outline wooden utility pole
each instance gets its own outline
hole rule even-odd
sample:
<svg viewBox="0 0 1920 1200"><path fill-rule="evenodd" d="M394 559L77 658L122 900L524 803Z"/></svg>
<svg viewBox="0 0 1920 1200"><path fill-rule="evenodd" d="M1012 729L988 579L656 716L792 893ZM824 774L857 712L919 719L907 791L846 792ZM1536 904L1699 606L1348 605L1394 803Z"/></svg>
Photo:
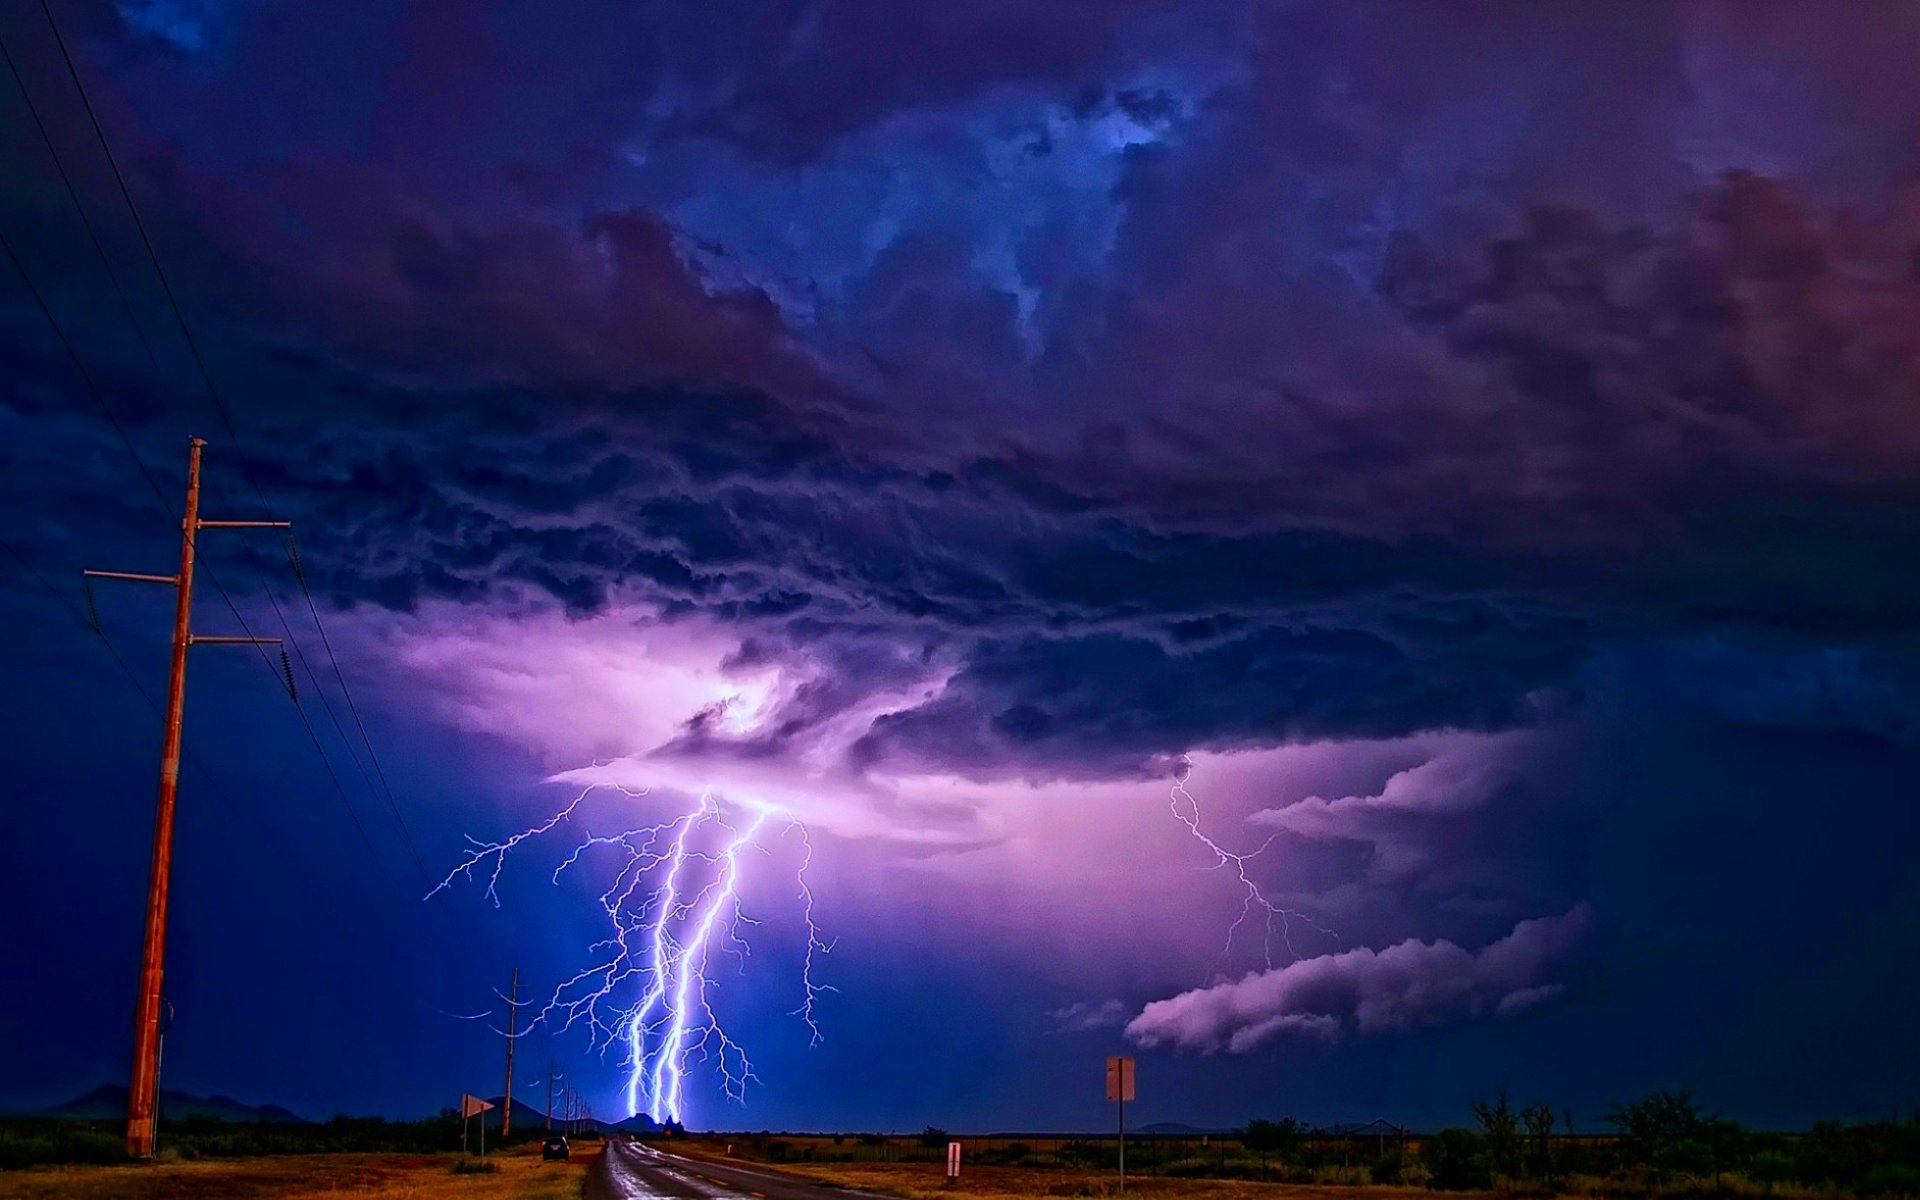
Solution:
<svg viewBox="0 0 1920 1200"><path fill-rule="evenodd" d="M179 570L174 576L88 570L84 576L174 585L177 595L145 928L142 963L136 1009L135 1051L131 1074L126 1146L131 1158L151 1158L154 1152L165 939L170 880L171 846L180 761L187 650L193 644L280 644L279 638L196 636L189 631L197 532L210 528L285 528L290 521L202 521L198 515L202 438L191 438Z"/></svg>
<svg viewBox="0 0 1920 1200"><path fill-rule="evenodd" d="M501 1121L501 1141L503 1145L511 1127L514 1047L516 1038L517 995L518 966L513 969L509 1000L509 1014L506 1051L505 1082L503 1094L503 1113Z"/></svg>
<svg viewBox="0 0 1920 1200"><path fill-rule="evenodd" d="M547 1133L552 1131L553 1102L554 1072L554 1062L550 1059L547 1077L547 1092L545 1112L545 1126Z"/></svg>

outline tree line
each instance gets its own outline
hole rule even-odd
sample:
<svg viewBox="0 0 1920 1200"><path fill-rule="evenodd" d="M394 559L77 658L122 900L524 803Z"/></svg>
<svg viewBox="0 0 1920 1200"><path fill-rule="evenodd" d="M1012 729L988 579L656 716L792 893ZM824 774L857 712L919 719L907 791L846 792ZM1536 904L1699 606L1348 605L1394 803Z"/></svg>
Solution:
<svg viewBox="0 0 1920 1200"><path fill-rule="evenodd" d="M1920 1196L1920 1115L1901 1121L1859 1124L1822 1122L1801 1133L1756 1131L1704 1108L1689 1090L1657 1090L1607 1109L1601 1119L1602 1130L1579 1133L1570 1113L1541 1101L1516 1105L1504 1090L1470 1102L1474 1126L1446 1128L1428 1137L1330 1137L1291 1118L1251 1121L1237 1133L1242 1147L1259 1158L1262 1174L1319 1182L1399 1183L1445 1190L1497 1190L1549 1194L1571 1191L1647 1194L1676 1190L1771 1194L1777 1190L1841 1190L1862 1196ZM1349 1177L1328 1170L1336 1150Z"/></svg>

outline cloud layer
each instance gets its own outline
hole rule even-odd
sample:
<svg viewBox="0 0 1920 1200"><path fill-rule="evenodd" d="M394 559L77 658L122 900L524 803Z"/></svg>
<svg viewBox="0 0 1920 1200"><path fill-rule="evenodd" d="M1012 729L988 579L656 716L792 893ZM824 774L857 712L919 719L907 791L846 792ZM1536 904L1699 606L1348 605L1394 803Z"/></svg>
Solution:
<svg viewBox="0 0 1920 1200"><path fill-rule="evenodd" d="M1309 959L1147 1004L1124 1028L1128 1037L1140 1046L1247 1054L1288 1033L1333 1040L1350 1033L1400 1032L1490 1018L1517 1016L1560 997L1565 986L1553 977L1579 953L1592 921L1590 910L1581 905L1560 916L1523 920L1506 936L1474 953L1445 940L1426 942L1412 939L1378 950L1361 948Z"/></svg>

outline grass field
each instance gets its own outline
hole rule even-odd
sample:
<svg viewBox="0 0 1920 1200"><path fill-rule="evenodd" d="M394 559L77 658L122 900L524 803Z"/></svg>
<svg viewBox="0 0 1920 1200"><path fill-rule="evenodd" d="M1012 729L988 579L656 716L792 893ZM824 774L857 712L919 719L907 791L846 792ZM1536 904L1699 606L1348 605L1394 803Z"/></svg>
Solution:
<svg viewBox="0 0 1920 1200"><path fill-rule="evenodd" d="M586 1166L598 1147L580 1149L570 1163L542 1163L536 1147L522 1147L487 1158L500 1169L492 1173L455 1174L456 1155L304 1155L137 1165L36 1167L0 1174L0 1198L7 1200L577 1200Z"/></svg>
<svg viewBox="0 0 1920 1200"><path fill-rule="evenodd" d="M1108 1197L1117 1195L1115 1173L1006 1166L963 1166L958 1187L945 1187L944 1163L904 1163L860 1162L824 1164L786 1161L774 1164L781 1171L842 1186L918 1200L1004 1200L1008 1197ZM1432 1200L1433 1194L1423 1189L1376 1186L1357 1187L1222 1180L1155 1178L1129 1175L1126 1195L1151 1200ZM725 1150L717 1140L695 1139L674 1148L680 1152L722 1158ZM1471 1200L1473 1193L1450 1194Z"/></svg>
<svg viewBox="0 0 1920 1200"><path fill-rule="evenodd" d="M1129 1171L1125 1196L1149 1200L1437 1200L1507 1200L1511 1198L1577 1200L1696 1200L1717 1195L1720 1200L1829 1200L1850 1195L1908 1197L1912 1191L1874 1191L1850 1193L1843 1189L1766 1185L1728 1174L1721 1189L1711 1191L1706 1180L1680 1180L1663 1189L1651 1189L1643 1182L1629 1187L1594 1177L1573 1177L1554 1189L1535 1184L1496 1191L1432 1191L1424 1187L1353 1182L1293 1182L1138 1175ZM724 1137L690 1139L673 1147L677 1152L724 1161L762 1162L779 1171L839 1186L914 1200L1040 1200L1087 1197L1120 1200L1115 1172L1110 1169L963 1164L957 1187L946 1187L942 1162L813 1162L786 1160L771 1162L753 1152L751 1135L730 1139L736 1153L729 1160ZM790 1142L826 1141L788 1136Z"/></svg>

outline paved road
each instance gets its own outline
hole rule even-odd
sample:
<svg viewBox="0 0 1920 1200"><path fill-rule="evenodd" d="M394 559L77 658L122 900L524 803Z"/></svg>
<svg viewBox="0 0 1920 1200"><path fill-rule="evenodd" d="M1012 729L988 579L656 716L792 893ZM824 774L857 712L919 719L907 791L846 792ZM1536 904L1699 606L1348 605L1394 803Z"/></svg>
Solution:
<svg viewBox="0 0 1920 1200"><path fill-rule="evenodd" d="M588 1173L586 1200L816 1200L891 1200L873 1194L825 1185L798 1177L747 1166L668 1154L652 1146L615 1140L609 1142Z"/></svg>

